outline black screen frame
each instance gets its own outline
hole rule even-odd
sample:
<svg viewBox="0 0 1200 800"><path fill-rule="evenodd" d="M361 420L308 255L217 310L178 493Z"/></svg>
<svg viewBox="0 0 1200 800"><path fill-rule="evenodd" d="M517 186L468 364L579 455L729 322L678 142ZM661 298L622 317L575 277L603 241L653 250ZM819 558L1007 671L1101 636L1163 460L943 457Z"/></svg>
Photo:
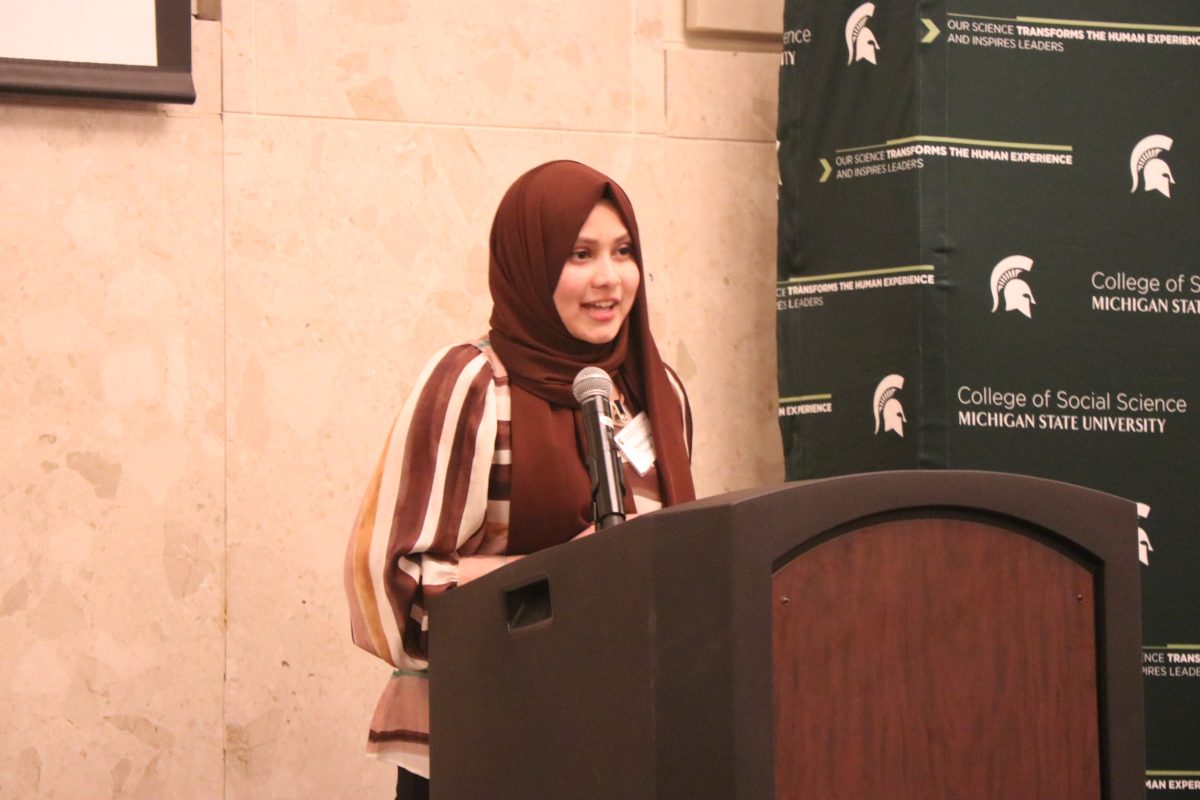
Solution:
<svg viewBox="0 0 1200 800"><path fill-rule="evenodd" d="M150 102L192 104L197 99L191 73L191 0L155 0L158 66L147 66L6 58L0 58L0 92L40 95L101 98Z"/></svg>

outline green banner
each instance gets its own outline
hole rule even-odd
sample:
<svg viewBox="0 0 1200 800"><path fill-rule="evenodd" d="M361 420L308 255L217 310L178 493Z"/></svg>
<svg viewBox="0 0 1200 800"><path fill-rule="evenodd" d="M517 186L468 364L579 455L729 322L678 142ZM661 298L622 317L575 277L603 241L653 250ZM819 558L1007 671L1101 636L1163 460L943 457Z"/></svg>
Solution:
<svg viewBox="0 0 1200 800"><path fill-rule="evenodd" d="M789 479L899 468L991 469L1065 480L1137 500L1141 527L1130 531L1130 557L1142 560L1148 797L1200 793L1200 537L1191 522L1200 515L1200 493L1193 488L1200 434L1200 117L1193 81L1200 75L1200 6L1178 0L1135 3L1071 0L958 2L787 0L780 72L778 324L780 419Z"/></svg>

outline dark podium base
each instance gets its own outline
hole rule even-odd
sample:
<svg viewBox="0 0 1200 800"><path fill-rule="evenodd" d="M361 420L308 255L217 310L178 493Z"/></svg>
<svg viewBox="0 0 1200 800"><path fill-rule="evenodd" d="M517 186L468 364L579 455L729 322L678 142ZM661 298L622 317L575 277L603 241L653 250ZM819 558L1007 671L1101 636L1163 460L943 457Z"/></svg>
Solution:
<svg viewBox="0 0 1200 800"><path fill-rule="evenodd" d="M1141 798L1144 794L1139 595L1134 505L1118 498L1059 483L992 473L910 472L853 476L718 497L640 518L600 535L537 554L438 599L431 611L433 797L437 800L585 799L956 798Z"/></svg>

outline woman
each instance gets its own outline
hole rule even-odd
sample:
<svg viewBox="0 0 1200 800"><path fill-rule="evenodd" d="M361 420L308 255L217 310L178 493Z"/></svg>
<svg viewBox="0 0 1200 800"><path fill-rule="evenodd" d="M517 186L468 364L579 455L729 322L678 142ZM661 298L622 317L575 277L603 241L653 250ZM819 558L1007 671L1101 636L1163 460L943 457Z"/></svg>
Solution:
<svg viewBox="0 0 1200 800"><path fill-rule="evenodd" d="M641 513L695 498L690 471L691 414L679 379L663 364L650 331L637 224L627 196L613 180L580 163L556 160L522 175L503 197L492 227L489 282L494 305L487 339L442 350L428 364L390 434L359 510L347 555L346 576L354 642L397 668L377 707L369 738L369 751L400 766L399 798L428 796L428 698L425 609L431 598L524 554L569 541L592 524L589 479L579 410L571 391L574 377L585 366L601 367L614 377L614 407L618 429L644 413L652 431L654 461L641 475L624 459L627 511Z"/></svg>

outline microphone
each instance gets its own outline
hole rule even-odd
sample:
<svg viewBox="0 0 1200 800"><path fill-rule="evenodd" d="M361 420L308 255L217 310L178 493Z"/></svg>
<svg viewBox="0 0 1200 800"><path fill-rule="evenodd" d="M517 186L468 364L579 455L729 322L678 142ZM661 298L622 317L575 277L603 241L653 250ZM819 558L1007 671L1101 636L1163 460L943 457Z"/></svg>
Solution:
<svg viewBox="0 0 1200 800"><path fill-rule="evenodd" d="M623 473L614 443L610 401L612 382L606 371L596 367L584 367L573 381L573 394L581 406L586 439L593 506L593 517L598 531L625 521Z"/></svg>

